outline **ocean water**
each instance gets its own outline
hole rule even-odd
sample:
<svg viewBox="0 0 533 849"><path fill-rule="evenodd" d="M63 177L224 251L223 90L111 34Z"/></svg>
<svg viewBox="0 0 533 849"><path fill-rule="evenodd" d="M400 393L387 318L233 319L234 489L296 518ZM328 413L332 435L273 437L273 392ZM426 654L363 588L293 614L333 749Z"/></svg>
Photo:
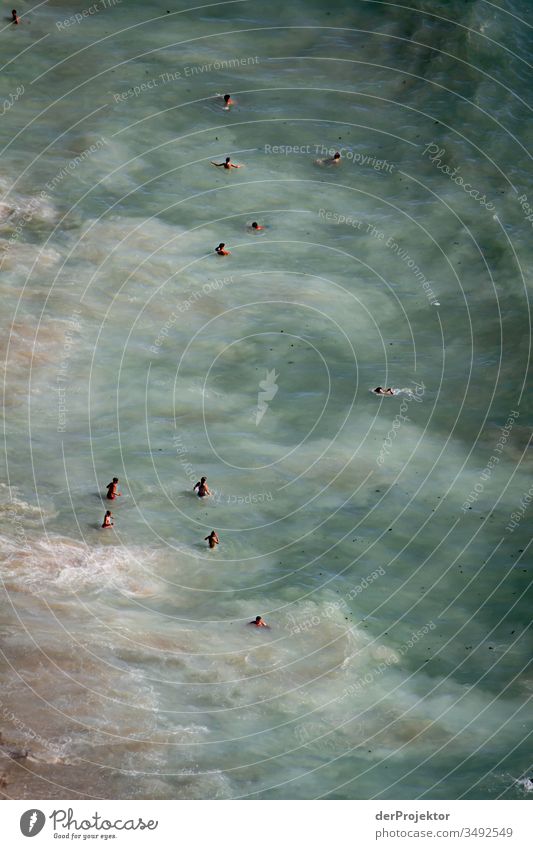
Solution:
<svg viewBox="0 0 533 849"><path fill-rule="evenodd" d="M1 761L8 798L524 798L531 767L531 521L530 314L532 209L530 100L533 46L528 0L390 3L244 0L209 4L114 2L51 2L21 9L21 25L2 24L0 215L4 449L0 509L2 677L0 720L4 749L29 749L27 758ZM102 531L105 486L118 475L122 496L113 503L114 529ZM200 501L191 488L205 474L213 495ZM209 163L228 157L245 167L228 172ZM369 390L378 385L404 390L393 397L378 397ZM212 552L203 539L215 527L222 543ZM342 151L339 167L315 162ZM246 626L259 613L271 630ZM213 253L221 241L232 251L226 258ZM225 91L237 102L223 110Z"/></svg>

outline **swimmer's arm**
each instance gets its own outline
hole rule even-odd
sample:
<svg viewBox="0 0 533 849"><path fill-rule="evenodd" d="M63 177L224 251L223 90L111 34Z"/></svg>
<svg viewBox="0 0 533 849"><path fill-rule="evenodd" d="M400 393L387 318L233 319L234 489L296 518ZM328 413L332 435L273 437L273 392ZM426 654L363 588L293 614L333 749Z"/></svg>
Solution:
<svg viewBox="0 0 533 849"><path fill-rule="evenodd" d="M212 161L211 164L217 167L222 167L226 164L224 163L217 163Z"/></svg>
<svg viewBox="0 0 533 849"><path fill-rule="evenodd" d="M232 163L230 163L230 167L236 169L244 167L244 165L236 165Z"/></svg>

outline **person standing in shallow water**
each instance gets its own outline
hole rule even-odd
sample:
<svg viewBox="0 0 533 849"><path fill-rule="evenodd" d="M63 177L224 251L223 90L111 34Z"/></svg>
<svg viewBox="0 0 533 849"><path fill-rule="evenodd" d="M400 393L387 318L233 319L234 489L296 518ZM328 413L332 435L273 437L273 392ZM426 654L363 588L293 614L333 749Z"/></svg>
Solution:
<svg viewBox="0 0 533 849"><path fill-rule="evenodd" d="M333 157L323 159L319 159L315 160L315 164L322 166L335 166L340 165L341 161L341 156L339 152L336 152Z"/></svg>
<svg viewBox="0 0 533 849"><path fill-rule="evenodd" d="M114 500L117 496L121 496L123 494L117 491L119 480L116 476L112 480L112 482L107 485L107 493L106 498L109 500Z"/></svg>
<svg viewBox="0 0 533 849"><path fill-rule="evenodd" d="M114 526L114 522L112 520L112 514L110 510L107 510L104 517L103 523L101 527L104 528L109 528Z"/></svg>
<svg viewBox="0 0 533 849"><path fill-rule="evenodd" d="M223 167L227 170L236 169L244 167L244 165L236 165L232 163L230 158L231 157L227 156L224 162L218 163L213 161L210 163L217 167Z"/></svg>
<svg viewBox="0 0 533 849"><path fill-rule="evenodd" d="M194 491L198 490L198 496L203 497L207 496L211 494L209 488L207 484L207 479L204 475L201 480L197 482L193 488L193 492Z"/></svg>
<svg viewBox="0 0 533 849"><path fill-rule="evenodd" d="M266 624L262 617L258 615L255 619L247 624L252 625L256 627L261 627L270 628L270 626Z"/></svg>
<svg viewBox="0 0 533 849"><path fill-rule="evenodd" d="M219 538L215 530L213 530L209 535L204 538L205 540L209 542L209 545L210 549L214 549L219 543Z"/></svg>
<svg viewBox="0 0 533 849"><path fill-rule="evenodd" d="M15 9L13 9L12 12L12 23L16 25L18 25L20 23L20 19Z"/></svg>

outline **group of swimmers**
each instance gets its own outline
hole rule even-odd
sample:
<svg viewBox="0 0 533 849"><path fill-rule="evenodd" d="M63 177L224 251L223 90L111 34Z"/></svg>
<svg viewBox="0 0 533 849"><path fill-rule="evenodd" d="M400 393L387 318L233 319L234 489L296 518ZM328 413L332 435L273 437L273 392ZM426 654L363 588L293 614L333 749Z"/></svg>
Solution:
<svg viewBox="0 0 533 849"><path fill-rule="evenodd" d="M341 160L341 154L337 151L333 157L315 160L315 164L322 166L327 166L331 165L336 166L340 164ZM224 162L217 162L211 161L211 164L217 167L223 167L225 170L238 169L246 166L239 164L235 164L231 161L231 157L227 156ZM219 256L227 256L232 253L225 248L225 243L220 243L215 249L215 253ZM230 94L225 94L223 97L224 104L223 108L229 110L230 106L235 105L235 101L232 99ZM254 221L249 227L249 231L256 232L261 231L266 228Z"/></svg>
<svg viewBox="0 0 533 849"><path fill-rule="evenodd" d="M231 163L231 159L228 155L224 162L220 162L220 163L212 161L211 164L217 167L224 167L226 170L237 169L244 167L244 165ZM220 243L215 249L216 254L220 256L228 256L231 252L227 250L224 243ZM260 225L254 221L249 228L252 231L257 232L265 229L265 227ZM229 95L224 95L225 108L229 108L229 106L234 104L234 102Z"/></svg>
<svg viewBox="0 0 533 849"><path fill-rule="evenodd" d="M119 478L114 476L112 480L106 487L107 491L106 496L106 500L114 500L122 495L118 490ZM212 494L207 483L207 479L204 475L193 487L193 492L197 491L198 497L203 498ZM204 539L207 540L210 548L213 549L218 545L220 541L216 531L214 530ZM107 509L101 528L109 528L114 526L112 519L113 517L111 511Z"/></svg>
<svg viewBox="0 0 533 849"><path fill-rule="evenodd" d="M193 491L197 493L198 497L203 498L211 495L207 482L207 478L203 475L200 480L193 486ZM216 530L212 530L210 534L204 538L208 543L210 548L213 549L218 545L220 541ZM270 626L266 624L262 617L258 615L254 620L247 624L257 627L263 627L270 628Z"/></svg>
<svg viewBox="0 0 533 849"><path fill-rule="evenodd" d="M194 485L193 490L201 499L211 494L206 477L202 476L200 480ZM107 500L113 500L122 494L118 490L119 479L115 476L107 486ZM227 156L224 162L210 162L216 167L222 167L226 170L237 169L245 166L231 162L231 157ZM338 166L341 161L341 154L337 151L333 157L316 161L317 165L325 166L329 165ZM215 549L221 542L215 529L203 539L208 542L209 549ZM375 394L388 396L396 394L394 389L378 387L372 390ZM113 527L112 515L111 511L107 510L104 517L102 528L108 528ZM230 251L226 249L225 243L221 242L214 250L220 256L230 256ZM270 627L265 622L260 615L247 624L257 627ZM229 109L235 102L228 93L223 96L224 109ZM266 228L255 221L248 228L253 232L264 230ZM13 10L13 22L18 24L18 18Z"/></svg>
<svg viewBox="0 0 533 849"><path fill-rule="evenodd" d="M106 500L113 500L118 497L122 495L122 493L117 491L118 487L119 480L117 477L113 477L112 481L107 485L107 489ZM104 517L102 528L108 528L113 527L112 514L110 510L107 510Z"/></svg>
<svg viewBox="0 0 533 849"><path fill-rule="evenodd" d="M193 492L197 492L198 497L202 498L211 495L207 482L207 478L204 476L193 486ZM220 542L218 535L215 529L210 534L204 538L208 543L210 548L214 549Z"/></svg>
<svg viewBox="0 0 533 849"><path fill-rule="evenodd" d="M198 498L203 498L212 494L207 483L207 478L203 475L200 480L193 486L193 492L197 492ZM106 487L107 491L106 496L106 500L114 500L123 494L118 491L119 477L113 477L111 482ZM208 543L210 549L214 549L220 542L218 535L216 530L212 530L210 534L204 538ZM106 510L103 522L101 528L110 528L114 526L113 517L110 510ZM255 619L247 624L257 627L263 627L270 628L259 614Z"/></svg>
<svg viewBox="0 0 533 849"><path fill-rule="evenodd" d="M228 155L224 162L219 163L212 161L211 164L217 167L224 167L226 170L237 169L244 167L244 165L231 163L231 159ZM214 249L218 256L228 256L231 252L225 248L225 243L221 243ZM252 222L252 223L249 229L253 231L265 230L264 226L260 226L257 222ZM229 109L228 103L230 105L234 104L229 95L225 95L223 99Z"/></svg>
<svg viewBox="0 0 533 849"><path fill-rule="evenodd" d="M230 250L226 250L225 243L220 243L215 249L215 253L220 256L227 256L231 254ZM249 228L252 232L256 232L261 231L265 229L265 227L261 225L254 221Z"/></svg>

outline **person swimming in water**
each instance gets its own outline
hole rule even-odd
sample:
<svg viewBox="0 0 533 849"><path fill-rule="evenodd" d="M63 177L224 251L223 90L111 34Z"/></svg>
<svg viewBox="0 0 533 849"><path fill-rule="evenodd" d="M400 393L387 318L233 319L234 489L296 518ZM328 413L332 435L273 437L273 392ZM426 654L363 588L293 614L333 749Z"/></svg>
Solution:
<svg viewBox="0 0 533 849"><path fill-rule="evenodd" d="M212 161L211 162L214 166L219 167L223 167L227 170L233 169L237 169L245 166L243 165L236 165L231 162L231 158L228 156L223 163L219 163Z"/></svg>
<svg viewBox="0 0 533 849"><path fill-rule="evenodd" d="M224 105L223 109L229 110L231 106L235 105L235 101L233 100L232 99L230 94L225 94L223 97Z"/></svg>
<svg viewBox="0 0 533 849"><path fill-rule="evenodd" d="M264 621L262 617L258 615L255 619L247 624L252 625L256 627L261 627L270 628L270 626Z"/></svg>
<svg viewBox="0 0 533 849"><path fill-rule="evenodd" d="M210 495L211 493L207 484L207 479L204 475L201 480L197 482L193 488L193 491L196 491L198 488L198 493L197 493L199 497L204 497Z"/></svg>
<svg viewBox="0 0 533 849"><path fill-rule="evenodd" d="M250 231L255 232L261 231L265 229L265 227L261 225L254 221L250 226L249 229Z"/></svg>
<svg viewBox="0 0 533 849"><path fill-rule="evenodd" d="M379 386L372 390L375 394L389 396L393 396L395 393L393 389L389 387L390 388L383 388Z"/></svg>
<svg viewBox="0 0 533 849"><path fill-rule="evenodd" d="M319 159L315 161L317 165L324 166L335 166L340 165L341 161L341 156L339 152L336 152L333 157L328 158L324 159Z"/></svg>
<svg viewBox="0 0 533 849"><path fill-rule="evenodd" d="M111 483L107 484L107 493L106 498L110 500L114 500L117 496L121 496L122 494L121 492L117 492L117 489L119 481L118 477L114 477Z"/></svg>
<svg viewBox="0 0 533 849"><path fill-rule="evenodd" d="M16 25L18 25L20 23L20 19L15 9L13 9L12 12L12 23Z"/></svg>
<svg viewBox="0 0 533 849"><path fill-rule="evenodd" d="M204 538L205 540L209 542L209 546L212 550L213 549L219 544L219 538L215 530L213 530L209 535Z"/></svg>
<svg viewBox="0 0 533 849"><path fill-rule="evenodd" d="M114 524L111 520L112 518L112 514L110 510L107 510L105 514L103 523L101 527L104 528L109 528L114 526Z"/></svg>
<svg viewBox="0 0 533 849"><path fill-rule="evenodd" d="M225 256L230 255L231 252L225 249L225 243L221 243L215 248L215 252L220 256Z"/></svg>

